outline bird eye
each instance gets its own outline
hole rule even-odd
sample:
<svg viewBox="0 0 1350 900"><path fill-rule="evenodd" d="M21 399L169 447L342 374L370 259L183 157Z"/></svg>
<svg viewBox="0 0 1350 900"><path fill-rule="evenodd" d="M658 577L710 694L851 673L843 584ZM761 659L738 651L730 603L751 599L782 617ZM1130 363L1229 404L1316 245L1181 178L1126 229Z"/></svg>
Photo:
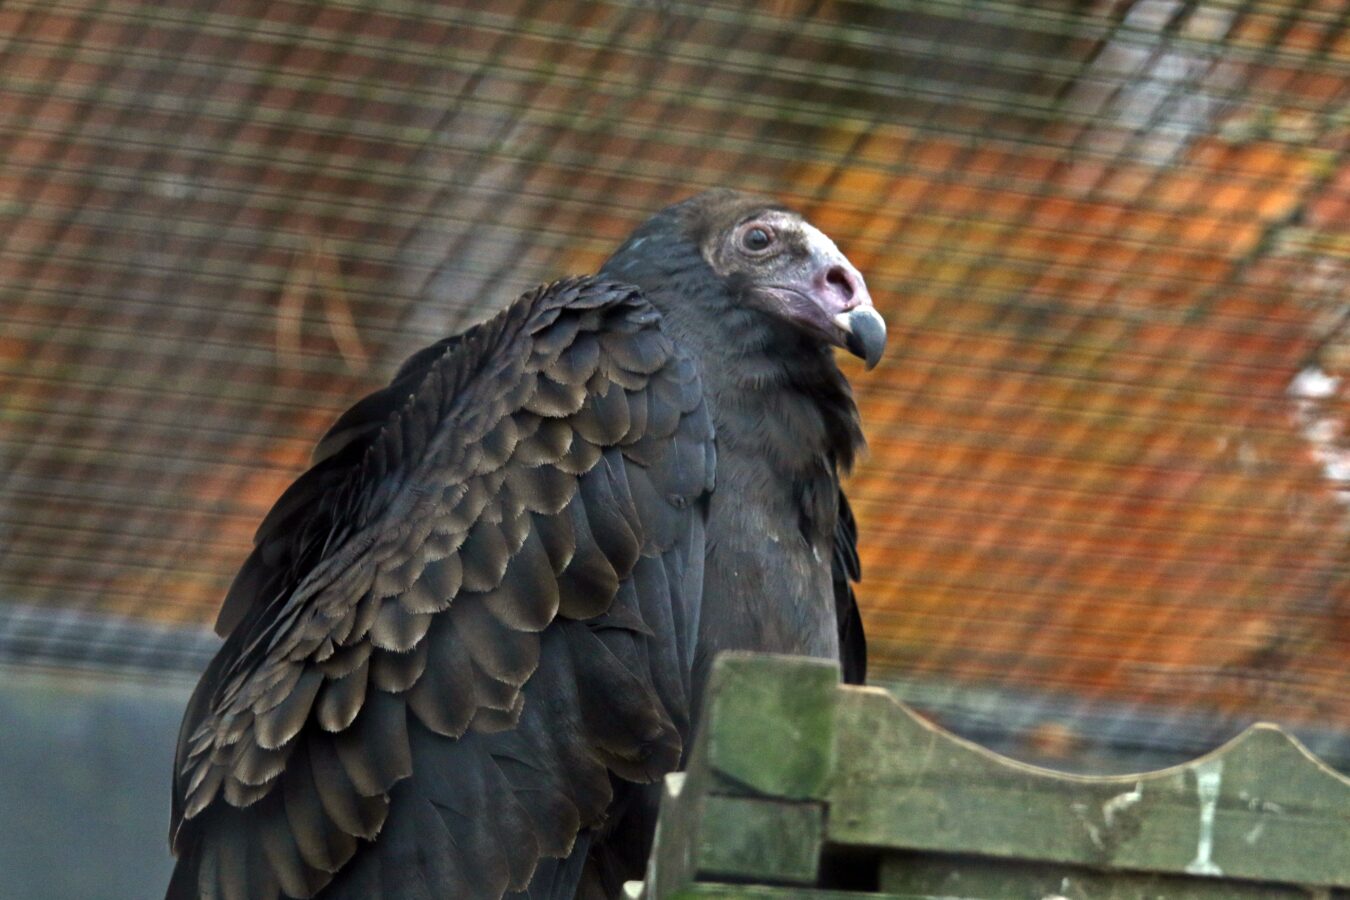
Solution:
<svg viewBox="0 0 1350 900"><path fill-rule="evenodd" d="M774 238L772 230L760 225L755 225L746 229L741 235L741 244L744 249L756 253L762 252L772 245Z"/></svg>

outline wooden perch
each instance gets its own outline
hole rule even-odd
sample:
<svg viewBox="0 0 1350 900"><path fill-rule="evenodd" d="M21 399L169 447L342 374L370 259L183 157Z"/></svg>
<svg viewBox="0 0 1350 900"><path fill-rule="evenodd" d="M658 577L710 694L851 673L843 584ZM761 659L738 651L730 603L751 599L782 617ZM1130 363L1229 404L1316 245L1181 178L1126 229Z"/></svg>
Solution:
<svg viewBox="0 0 1350 900"><path fill-rule="evenodd" d="M715 666L705 713L687 772L669 776L646 882L629 884L630 896L657 900L684 897L839 899L848 898L1094 898L1330 898L1332 889L1350 890L1350 780L1323 763L1276 725L1255 724L1225 746L1184 765L1138 775L1087 777L1051 771L1010 760L930 724L882 689L841 686L832 663L788 657L736 654L723 656Z"/></svg>

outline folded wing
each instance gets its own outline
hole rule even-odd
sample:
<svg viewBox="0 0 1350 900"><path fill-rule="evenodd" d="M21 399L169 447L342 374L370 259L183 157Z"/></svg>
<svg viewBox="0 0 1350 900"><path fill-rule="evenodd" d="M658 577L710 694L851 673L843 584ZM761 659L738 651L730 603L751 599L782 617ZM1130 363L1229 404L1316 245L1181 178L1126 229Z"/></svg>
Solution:
<svg viewBox="0 0 1350 900"><path fill-rule="evenodd" d="M529 886L540 859L577 854L609 804L612 777L647 782L677 766L688 729L688 678L702 587L703 520L714 471L712 428L695 368L662 330L658 313L630 286L577 278L538 289L491 321L416 354L388 387L353 406L318 445L313 466L276 502L224 605L217 627L229 637L195 692L181 731L175 770L172 842L179 859L169 897L494 897ZM549 867L550 880L579 866Z"/></svg>

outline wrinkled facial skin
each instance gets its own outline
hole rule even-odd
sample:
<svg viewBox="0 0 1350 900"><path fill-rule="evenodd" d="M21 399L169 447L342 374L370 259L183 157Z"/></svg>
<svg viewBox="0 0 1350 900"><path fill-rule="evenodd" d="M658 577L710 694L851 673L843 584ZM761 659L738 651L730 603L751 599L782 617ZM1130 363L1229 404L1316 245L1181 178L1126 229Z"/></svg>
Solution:
<svg viewBox="0 0 1350 900"><path fill-rule="evenodd" d="M705 260L718 276L741 289L747 300L827 343L842 348L863 359L868 370L877 364L885 348L886 325L875 309L862 276L826 235L791 211L767 206L736 218L732 223L707 235L701 248Z"/></svg>

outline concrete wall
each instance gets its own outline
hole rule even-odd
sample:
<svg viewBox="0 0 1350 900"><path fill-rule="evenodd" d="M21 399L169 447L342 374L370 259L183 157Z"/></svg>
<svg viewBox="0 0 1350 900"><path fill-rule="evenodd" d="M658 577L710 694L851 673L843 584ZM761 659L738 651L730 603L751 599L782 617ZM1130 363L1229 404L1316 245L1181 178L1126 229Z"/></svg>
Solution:
<svg viewBox="0 0 1350 900"><path fill-rule="evenodd" d="M154 680L73 672L44 671L0 666L0 898L31 900L139 900L161 896L172 868L167 846L170 771L177 728L192 682L175 677Z"/></svg>

